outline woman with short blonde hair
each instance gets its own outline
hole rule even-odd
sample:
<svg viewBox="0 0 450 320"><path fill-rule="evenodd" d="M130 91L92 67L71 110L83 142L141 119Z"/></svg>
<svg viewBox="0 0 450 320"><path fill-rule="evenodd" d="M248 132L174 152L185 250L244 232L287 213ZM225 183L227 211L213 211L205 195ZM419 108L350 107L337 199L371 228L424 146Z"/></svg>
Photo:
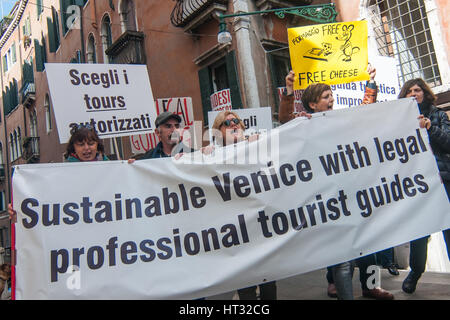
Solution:
<svg viewBox="0 0 450 320"><path fill-rule="evenodd" d="M212 128L212 136L213 142L218 144L224 146L231 143L235 143L244 140L244 135L245 127L242 121L237 113L227 110L229 111L223 111L218 114L215 119Z"/></svg>

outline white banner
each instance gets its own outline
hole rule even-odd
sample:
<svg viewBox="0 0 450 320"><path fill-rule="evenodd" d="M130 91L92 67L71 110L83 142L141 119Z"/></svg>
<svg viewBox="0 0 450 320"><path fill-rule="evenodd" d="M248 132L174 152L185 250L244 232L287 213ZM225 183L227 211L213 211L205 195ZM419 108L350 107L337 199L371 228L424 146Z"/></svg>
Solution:
<svg viewBox="0 0 450 320"><path fill-rule="evenodd" d="M192 99L191 97L174 97L172 98L163 98L155 100L156 111L157 115L165 111L169 111L180 116L182 121L180 125L183 130L182 132L183 142L186 146L193 146L198 149L200 146L194 146L193 139L194 135L194 117ZM156 147L160 140L156 134L157 133L148 133L146 134L136 135L130 136L130 142L133 155L134 154L144 153Z"/></svg>
<svg viewBox="0 0 450 320"><path fill-rule="evenodd" d="M81 124L89 124L96 129L100 138L106 138L120 136L124 136L153 131L156 112L146 65L94 64L80 64L46 63L45 67L60 140L61 143L66 143L70 138L72 129Z"/></svg>
<svg viewBox="0 0 450 320"><path fill-rule="evenodd" d="M13 178L14 206L18 213L16 228L16 299L190 299L209 296L318 269L397 245L450 227L450 208L429 143L426 130L418 128L418 108L411 98L402 100L315 114L311 119L297 118L250 143L244 142L217 149L209 156L200 153L186 154L178 160L159 159L136 161L133 165L122 161L22 165L16 166Z"/></svg>

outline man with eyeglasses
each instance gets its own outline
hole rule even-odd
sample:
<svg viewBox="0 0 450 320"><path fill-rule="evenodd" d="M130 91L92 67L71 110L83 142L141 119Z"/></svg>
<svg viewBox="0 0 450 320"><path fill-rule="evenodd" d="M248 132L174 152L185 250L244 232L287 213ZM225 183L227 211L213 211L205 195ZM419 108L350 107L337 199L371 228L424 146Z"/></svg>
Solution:
<svg viewBox="0 0 450 320"><path fill-rule="evenodd" d="M155 148L148 151L144 154L138 158L139 160L146 159L169 157L182 152L185 147L181 142L180 144L181 136L180 130L181 117L178 115L168 111L162 113L156 118L155 123L155 132L158 137L160 141ZM188 151L191 151L190 147Z"/></svg>

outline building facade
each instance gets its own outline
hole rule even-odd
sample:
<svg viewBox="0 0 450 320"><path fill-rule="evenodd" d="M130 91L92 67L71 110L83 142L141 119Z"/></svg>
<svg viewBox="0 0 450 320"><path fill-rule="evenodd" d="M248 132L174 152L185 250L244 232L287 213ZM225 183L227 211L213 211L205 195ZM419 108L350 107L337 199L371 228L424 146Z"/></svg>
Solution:
<svg viewBox="0 0 450 320"><path fill-rule="evenodd" d="M419 77L426 79L438 94L440 107L448 108L450 101L449 90L450 78L448 52L450 48L448 5L446 0L340 0L330 1L308 0L94 0L21 0L2 21L0 43L0 64L3 111L0 120L0 247L10 248L10 224L6 208L11 201L11 176L13 166L18 164L62 162L66 144L60 145L44 63L101 63L146 64L154 98L192 97L194 119L207 124L207 112L211 110L210 95L223 89L230 89L233 108L271 107L274 125L278 122L278 88L284 86L284 79L290 67L286 28L330 21L330 17L339 21L367 20L369 24L369 47L382 55L396 57L400 85L408 79ZM229 41L218 41L220 15L263 11L306 5L311 9L299 16L288 14L282 19L270 11L224 19L231 36ZM112 158L127 159L133 155L129 137L105 139L106 153Z"/></svg>

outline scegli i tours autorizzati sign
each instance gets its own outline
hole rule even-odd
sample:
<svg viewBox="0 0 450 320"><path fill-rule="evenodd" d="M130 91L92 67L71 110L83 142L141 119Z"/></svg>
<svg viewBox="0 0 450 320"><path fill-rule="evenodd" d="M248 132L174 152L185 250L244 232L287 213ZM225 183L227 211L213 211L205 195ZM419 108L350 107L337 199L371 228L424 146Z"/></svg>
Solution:
<svg viewBox="0 0 450 320"><path fill-rule="evenodd" d="M301 27L288 28L288 37L291 63L294 71L297 77L294 83L294 89L304 89L309 85L313 83L325 83L330 85L358 81L369 80L369 76L367 72L368 57L367 40L368 34L366 21L355 21L351 22L347 22L313 25Z"/></svg>
<svg viewBox="0 0 450 320"><path fill-rule="evenodd" d="M156 112L146 65L94 64L80 64L46 63L45 65L59 136L61 143L67 143L74 128L81 124L89 124L95 128L100 138L127 136L142 133L153 132Z"/></svg>
<svg viewBox="0 0 450 320"><path fill-rule="evenodd" d="M311 271L395 246L450 227L449 203L439 174L435 158L428 143L427 131L418 127L418 108L413 98L313 114L311 119L297 118L260 136L259 140L218 147L208 156L200 152L186 153L180 158L142 160L129 164L125 161L37 164L15 166L13 178L14 199L13 205L17 212L17 221L14 225L16 237L14 247L17 253L14 295L16 299L194 299L226 292ZM350 129L348 124L350 116L353 121Z"/></svg>

